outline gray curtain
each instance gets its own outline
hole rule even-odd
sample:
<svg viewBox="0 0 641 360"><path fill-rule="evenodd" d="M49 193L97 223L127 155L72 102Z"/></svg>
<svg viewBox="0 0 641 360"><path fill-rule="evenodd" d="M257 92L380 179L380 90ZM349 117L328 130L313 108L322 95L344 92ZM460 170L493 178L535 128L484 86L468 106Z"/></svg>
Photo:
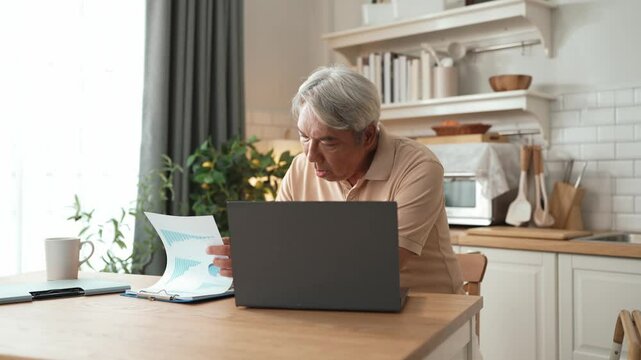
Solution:
<svg viewBox="0 0 641 360"><path fill-rule="evenodd" d="M218 147L233 136L244 135L243 47L243 0L147 0L145 66L142 142L140 160L140 172L141 180L154 169L159 169L162 165L161 155L166 154L175 162L184 166L186 159L198 146L210 136ZM169 214L184 214L189 208L189 172L186 167L183 174L176 174L173 183L174 201L163 202L155 196L151 210ZM167 263L163 248L153 254L151 261L142 272L148 274L162 274ZM136 223L136 245L140 245L146 235L140 218ZM140 255L134 249L134 257L141 261Z"/></svg>

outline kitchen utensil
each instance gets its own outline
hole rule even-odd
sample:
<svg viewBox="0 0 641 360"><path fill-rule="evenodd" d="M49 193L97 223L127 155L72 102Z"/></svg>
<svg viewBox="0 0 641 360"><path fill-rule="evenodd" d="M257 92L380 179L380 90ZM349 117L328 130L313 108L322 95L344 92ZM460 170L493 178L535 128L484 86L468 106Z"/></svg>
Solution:
<svg viewBox="0 0 641 360"><path fill-rule="evenodd" d="M441 67L442 65L440 58L437 56L436 52L432 46L428 43L422 43L421 45L424 49L428 51L435 61L437 65L437 67Z"/></svg>
<svg viewBox="0 0 641 360"><path fill-rule="evenodd" d="M541 190L543 202L544 213L543 218L544 216L543 224L547 227L553 226L556 220L552 215L550 211L550 208L547 195L547 190L545 182L545 169L542 156L541 157L541 163L540 167L541 169L540 178Z"/></svg>
<svg viewBox="0 0 641 360"><path fill-rule="evenodd" d="M541 149L538 145L533 147L533 162L535 171L535 184L536 202L533 217L535 224L539 227L551 227L554 223L554 218L549 213L547 206L547 198L543 175L543 160L541 154Z"/></svg>
<svg viewBox="0 0 641 360"><path fill-rule="evenodd" d="M567 162L564 169L564 174L562 180L563 182L568 183L570 179L573 167L574 161L575 160L571 159L567 161Z"/></svg>
<svg viewBox="0 0 641 360"><path fill-rule="evenodd" d="M586 168L587 167L587 163L586 161L583 165L579 175L574 185L574 187L575 189L579 187L580 184Z"/></svg>
<svg viewBox="0 0 641 360"><path fill-rule="evenodd" d="M448 45L448 53L451 58L456 61L460 60L464 58L467 52L467 48L463 45L457 42L453 42Z"/></svg>
<svg viewBox="0 0 641 360"><path fill-rule="evenodd" d="M472 228L467 230L467 235L491 236L496 237L510 237L549 240L565 240L592 235L590 231L574 230L546 229L532 228L517 228L505 226L491 226L489 227L484 227Z"/></svg>
<svg viewBox="0 0 641 360"><path fill-rule="evenodd" d="M561 229L583 230L583 225L581 213L581 203L586 191L582 188L574 188L574 186L565 182L559 182L561 181L555 183L552 194L550 198L550 211L555 220L554 228Z"/></svg>
<svg viewBox="0 0 641 360"><path fill-rule="evenodd" d="M509 206L506 218L506 223L515 226L520 226L524 223L529 221L531 216L532 210L531 205L527 199L526 195L527 189L527 173L529 165L531 149L526 145L522 145L520 154L521 160L521 168L519 184L518 194L514 201Z"/></svg>
<svg viewBox="0 0 641 360"><path fill-rule="evenodd" d="M445 67L450 67L454 66L454 59L451 57L444 57L441 61L442 66Z"/></svg>
<svg viewBox="0 0 641 360"><path fill-rule="evenodd" d="M532 81L532 77L530 75L514 74L509 74L507 75L497 75L490 77L489 81L491 88L495 91L500 91L523 90L528 89Z"/></svg>
<svg viewBox="0 0 641 360"><path fill-rule="evenodd" d="M458 71L457 67L451 66L445 66L446 62L442 62L443 66L438 66L432 69L433 83L433 94L434 98L438 98L449 97L458 95Z"/></svg>

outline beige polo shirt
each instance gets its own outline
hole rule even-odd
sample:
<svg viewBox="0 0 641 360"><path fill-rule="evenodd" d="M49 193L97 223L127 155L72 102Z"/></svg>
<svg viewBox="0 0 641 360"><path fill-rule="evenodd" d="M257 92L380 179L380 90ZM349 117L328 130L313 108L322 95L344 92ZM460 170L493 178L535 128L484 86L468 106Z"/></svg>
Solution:
<svg viewBox="0 0 641 360"><path fill-rule="evenodd" d="M276 200L281 201L396 201L398 210L399 246L417 255L410 258L400 273L401 287L408 287L415 290L444 293L462 293L462 283L459 266L450 242L449 231L444 203L443 182L443 168L437 158L426 146L406 138L397 137L387 133L383 126L380 126L378 146L369 170L353 187L346 181L330 182L316 176L314 166L308 162L305 155L301 154L296 157L284 178Z"/></svg>

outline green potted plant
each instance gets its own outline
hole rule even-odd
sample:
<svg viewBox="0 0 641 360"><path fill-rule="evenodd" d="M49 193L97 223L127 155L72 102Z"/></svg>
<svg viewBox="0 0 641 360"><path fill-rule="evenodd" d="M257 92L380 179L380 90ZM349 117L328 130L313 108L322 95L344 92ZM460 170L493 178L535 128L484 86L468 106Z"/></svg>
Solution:
<svg viewBox="0 0 641 360"><path fill-rule="evenodd" d="M291 164L293 157L289 151L285 151L275 160L273 150L262 153L256 149L254 144L258 141L255 136L245 141L239 138L235 138L222 146L220 150L216 149L210 140L205 141L187 160L187 165L191 171L191 179L196 185L190 196L192 203L192 210L195 215L214 215L221 233L224 237L229 234L227 215L227 201L243 200L250 201L261 201L275 199L279 184Z"/></svg>

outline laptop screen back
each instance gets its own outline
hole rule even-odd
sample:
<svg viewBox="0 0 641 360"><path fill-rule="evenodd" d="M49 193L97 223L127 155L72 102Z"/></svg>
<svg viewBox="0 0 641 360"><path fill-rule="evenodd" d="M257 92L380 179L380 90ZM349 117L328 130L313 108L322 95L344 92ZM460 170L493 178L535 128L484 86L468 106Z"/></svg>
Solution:
<svg viewBox="0 0 641 360"><path fill-rule="evenodd" d="M229 202L228 206L232 248L235 296L237 306L340 310L400 311L401 305L399 278L397 227L397 211L395 202Z"/></svg>

